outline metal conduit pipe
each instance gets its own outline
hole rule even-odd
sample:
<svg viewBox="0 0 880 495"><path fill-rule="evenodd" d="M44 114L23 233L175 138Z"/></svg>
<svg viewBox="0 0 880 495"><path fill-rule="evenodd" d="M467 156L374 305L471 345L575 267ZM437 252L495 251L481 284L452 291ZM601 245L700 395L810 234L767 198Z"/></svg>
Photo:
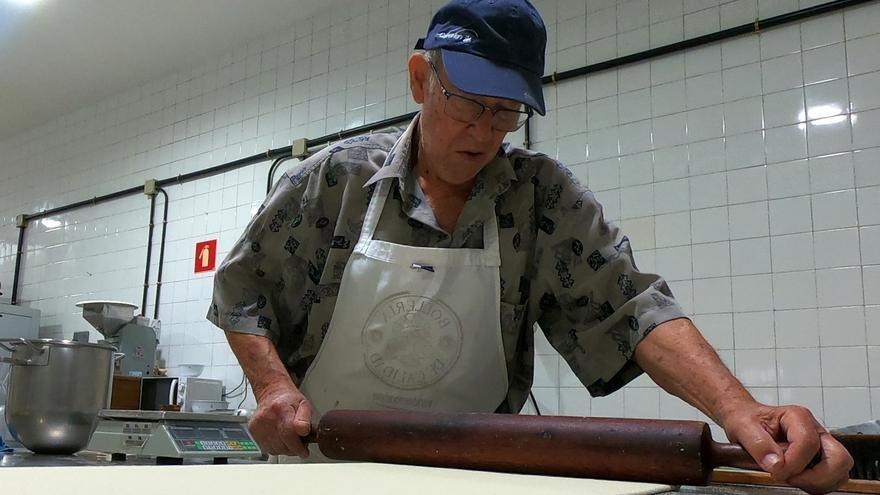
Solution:
<svg viewBox="0 0 880 495"><path fill-rule="evenodd" d="M286 155L290 155L292 146L277 148L205 169L189 173L163 179L156 181L159 187L179 184L223 173ZM324 143L340 140L392 126L412 119L418 112L411 113L334 133L308 140L307 144L310 149ZM24 214L25 221L40 219L83 207L92 206L119 198L136 194L143 192L143 184L127 189L58 207L30 214Z"/></svg>
<svg viewBox="0 0 880 495"><path fill-rule="evenodd" d="M828 13L845 8L877 0L834 0L825 3L762 20L757 19L753 22L655 48L578 68L552 74L541 79L543 84L555 83L569 79L641 61L724 40L745 34L756 33L762 30L805 19L811 17Z"/></svg>
<svg viewBox="0 0 880 495"><path fill-rule="evenodd" d="M140 308L140 315L145 316L148 293L150 270L152 251L152 244L154 228L154 219L156 200L156 195L154 194L150 196L150 208L148 230L148 236L146 260L142 298L142 302Z"/></svg>
<svg viewBox="0 0 880 495"><path fill-rule="evenodd" d="M166 242L166 236L168 220L169 204L169 198L167 192L160 187L158 191L164 198L162 228L160 242L160 249L159 256L156 289L153 312L153 319L157 321L159 314L160 296L161 292L164 261Z"/></svg>
<svg viewBox="0 0 880 495"><path fill-rule="evenodd" d="M274 183L274 175L278 166L285 161L293 157L291 156L283 156L285 157L280 157L274 161L269 170L267 176L267 182L266 193L268 194L271 190Z"/></svg>
<svg viewBox="0 0 880 495"><path fill-rule="evenodd" d="M542 84L549 84L633 63L747 34L843 9L876 0L834 0L822 4L761 20L709 34L575 69L552 74L542 78ZM158 181L160 186L177 184L214 175L282 156L291 153L291 145L271 150L206 169ZM339 140L391 126L411 120L417 112L410 113L308 140L307 145L309 149L325 143ZM24 215L25 222L108 201L141 192L143 187L137 186L128 189L40 212ZM21 249L19 249L16 260L13 287L13 304L16 303L17 288L20 268ZM19 247L23 244L23 226L19 238Z"/></svg>
<svg viewBox="0 0 880 495"><path fill-rule="evenodd" d="M12 304L17 304L17 299L24 238L24 230L30 221L40 219L74 210L82 207L91 206L143 192L143 186L137 186L104 195L31 214L21 214L24 226L20 227L19 240L13 277ZM180 184L230 171L270 159L282 157L290 158L291 146L278 148L206 169L157 181L157 186ZM312 148L317 147L325 143L338 140L389 127L410 120L415 116L416 112L391 118L313 139L307 141L307 147ZM159 266L160 274L163 267ZM167 200L167 193L163 192Z"/></svg>
<svg viewBox="0 0 880 495"><path fill-rule="evenodd" d="M19 231L17 246L16 257L14 269L14 276L10 303L13 305L17 305L18 299L18 292L20 273L21 263L23 256L23 248L25 231L27 224L25 221L24 225L18 225Z"/></svg>
<svg viewBox="0 0 880 495"><path fill-rule="evenodd" d="M43 218L77 209L82 207L93 206L102 203L143 192L143 185L138 186L119 191L70 204L30 214L24 214L24 218L26 222Z"/></svg>

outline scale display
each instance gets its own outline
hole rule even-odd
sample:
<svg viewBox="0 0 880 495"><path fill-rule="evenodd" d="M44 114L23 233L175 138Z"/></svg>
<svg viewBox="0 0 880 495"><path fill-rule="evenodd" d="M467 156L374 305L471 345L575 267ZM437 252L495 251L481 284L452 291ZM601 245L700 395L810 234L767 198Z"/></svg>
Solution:
<svg viewBox="0 0 880 495"><path fill-rule="evenodd" d="M242 425L219 425L215 423L204 423L187 421L185 422L167 422L167 428L168 432L181 452L260 452L255 442L248 436Z"/></svg>

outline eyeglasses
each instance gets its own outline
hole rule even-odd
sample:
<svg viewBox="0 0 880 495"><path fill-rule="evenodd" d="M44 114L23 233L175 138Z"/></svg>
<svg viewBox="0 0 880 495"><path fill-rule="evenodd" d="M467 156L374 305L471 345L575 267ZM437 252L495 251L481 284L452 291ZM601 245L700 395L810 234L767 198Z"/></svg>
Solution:
<svg viewBox="0 0 880 495"><path fill-rule="evenodd" d="M526 111L507 109L493 109L477 101L458 94L452 93L446 89L441 80L434 64L429 62L442 90L443 94L447 99L444 108L446 115L458 121L468 123L478 120L486 110L492 111L492 128L499 131L510 132L515 131L523 125L532 113L530 108Z"/></svg>

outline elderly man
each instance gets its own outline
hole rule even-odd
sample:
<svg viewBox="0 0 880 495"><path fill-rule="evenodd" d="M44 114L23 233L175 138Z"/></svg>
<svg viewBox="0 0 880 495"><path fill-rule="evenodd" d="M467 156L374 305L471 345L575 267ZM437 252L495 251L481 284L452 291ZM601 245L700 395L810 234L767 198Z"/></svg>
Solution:
<svg viewBox="0 0 880 495"><path fill-rule="evenodd" d="M592 395L609 395L644 371L665 390L688 401L718 423L775 477L814 492L828 491L846 480L852 459L806 409L795 406L773 407L757 403L730 373L680 309L663 278L636 270L628 239L603 217L600 205L563 165L548 157L502 143L507 133L519 129L532 112L545 113L542 86L546 32L539 14L527 0L454 0L437 12L426 35L408 61L411 93L423 109L404 132L364 136L333 145L299 164L280 180L218 271L209 319L222 329L252 385L259 405L249 427L263 449L270 454L309 456L301 441L316 416L333 408L518 413L526 400L533 374L533 326L536 322ZM822 461L808 467L818 452Z"/></svg>

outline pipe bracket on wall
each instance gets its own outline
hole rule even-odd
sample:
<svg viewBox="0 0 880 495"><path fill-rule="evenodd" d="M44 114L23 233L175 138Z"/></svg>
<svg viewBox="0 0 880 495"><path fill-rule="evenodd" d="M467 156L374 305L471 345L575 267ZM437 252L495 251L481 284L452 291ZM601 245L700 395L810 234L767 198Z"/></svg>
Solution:
<svg viewBox="0 0 880 495"><path fill-rule="evenodd" d="M293 158L302 159L308 157L308 140L305 138L300 138L292 141L292 145L291 154Z"/></svg>
<svg viewBox="0 0 880 495"><path fill-rule="evenodd" d="M24 214L20 214L15 217L15 224L17 228L26 228L28 223L28 220L26 215Z"/></svg>
<svg viewBox="0 0 880 495"><path fill-rule="evenodd" d="M155 196L158 192L159 187L157 179L149 179L145 181L144 190L144 194L148 196Z"/></svg>

